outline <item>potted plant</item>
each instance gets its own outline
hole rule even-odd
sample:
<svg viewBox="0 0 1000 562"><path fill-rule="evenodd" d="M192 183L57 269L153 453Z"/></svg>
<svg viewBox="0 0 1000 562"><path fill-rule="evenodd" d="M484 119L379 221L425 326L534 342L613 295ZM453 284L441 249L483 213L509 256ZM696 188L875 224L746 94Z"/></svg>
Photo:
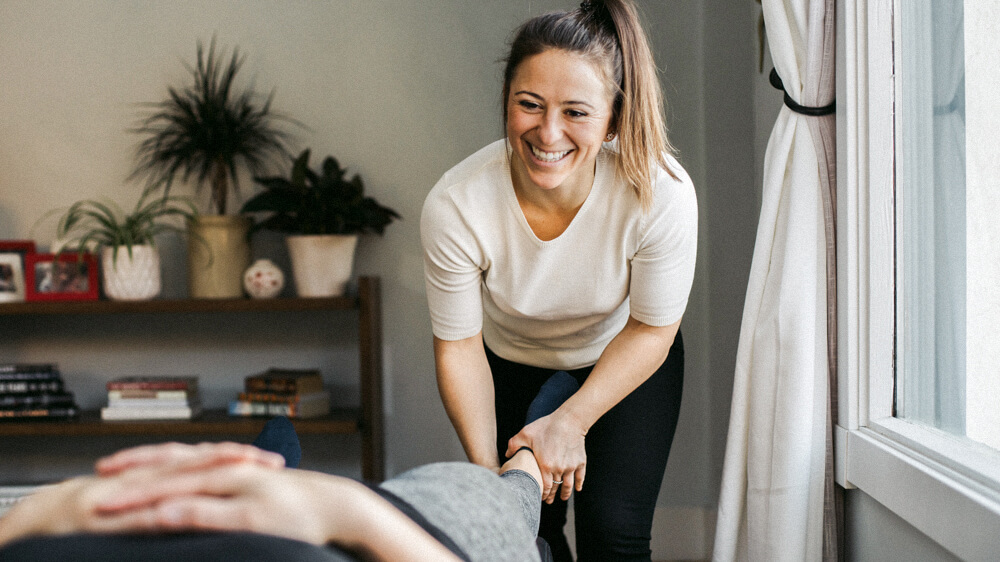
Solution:
<svg viewBox="0 0 1000 562"><path fill-rule="evenodd" d="M113 300L148 300L158 295L161 289L161 269L158 251L154 244L156 236L164 232L184 232L184 226L176 224L181 218L186 224L198 216L197 208L191 200L179 197L150 197L142 196L132 212L126 213L112 201L82 200L73 204L58 221L57 234L63 242L63 248L75 248L79 251L95 248L100 251L105 294Z"/></svg>
<svg viewBox="0 0 1000 562"><path fill-rule="evenodd" d="M304 297L338 296L343 294L353 269L354 251L360 234L367 233L382 235L389 224L400 217L395 211L378 203L374 198L365 196L363 183L359 175L347 179L347 173L331 155L324 160L320 172L309 168L310 149L305 149L294 161L289 177L258 177L254 180L264 189L244 203L240 213L271 213L253 226L254 231L264 229L288 234L287 241L297 294Z"/></svg>
<svg viewBox="0 0 1000 562"><path fill-rule="evenodd" d="M234 49L227 64L216 51L214 37L206 53L198 41L196 66L189 68L193 81L183 88L169 87L167 100L148 104L150 111L133 131L144 136L136 151L137 162L130 178L146 179L146 192L162 190L165 197L176 180L194 181L198 189L208 184L210 195L210 211L218 214L202 215L191 224L192 234L189 238L189 279L191 295L196 298L231 298L242 296L242 275L250 261L250 250L247 238L250 222L246 217L226 215L230 191L238 193L241 171L254 176L268 172L289 154L286 147L290 137L278 124L292 121L273 112L271 106L273 93L262 101L252 88L239 89L234 81L245 59Z"/></svg>

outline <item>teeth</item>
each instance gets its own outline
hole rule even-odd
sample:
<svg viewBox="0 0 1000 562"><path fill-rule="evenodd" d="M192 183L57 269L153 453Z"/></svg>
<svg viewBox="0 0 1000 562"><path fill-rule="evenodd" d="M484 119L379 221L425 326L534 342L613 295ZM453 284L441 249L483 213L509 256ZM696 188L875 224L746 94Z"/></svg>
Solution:
<svg viewBox="0 0 1000 562"><path fill-rule="evenodd" d="M529 145L534 155L539 159L545 162L554 162L559 160L571 151L551 152L544 152L532 145Z"/></svg>

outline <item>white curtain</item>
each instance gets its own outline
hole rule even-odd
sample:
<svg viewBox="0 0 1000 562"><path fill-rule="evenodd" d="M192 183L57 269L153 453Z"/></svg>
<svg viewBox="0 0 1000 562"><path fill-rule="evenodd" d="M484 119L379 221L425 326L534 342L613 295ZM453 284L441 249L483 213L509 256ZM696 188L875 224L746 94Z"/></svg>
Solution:
<svg viewBox="0 0 1000 562"><path fill-rule="evenodd" d="M831 387L836 389L835 356L835 322L835 127L833 115L818 117L795 113L786 106L781 110L768 143L764 171L763 200L739 340L734 389L713 557L717 561L744 560L765 562L837 559L837 540L832 482ZM769 47L778 73L790 98L803 107L823 107L833 102L835 87L835 27L834 0L766 0L762 3Z"/></svg>

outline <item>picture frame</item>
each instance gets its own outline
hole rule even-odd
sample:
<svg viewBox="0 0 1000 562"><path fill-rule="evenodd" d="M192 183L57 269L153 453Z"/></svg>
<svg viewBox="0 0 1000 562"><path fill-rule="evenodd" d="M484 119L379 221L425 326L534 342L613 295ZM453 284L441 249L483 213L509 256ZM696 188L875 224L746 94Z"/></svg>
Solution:
<svg viewBox="0 0 1000 562"><path fill-rule="evenodd" d="M9 302L22 302L26 300L26 288L23 264L23 257L19 254L15 252L0 252L0 303Z"/></svg>
<svg viewBox="0 0 1000 562"><path fill-rule="evenodd" d="M28 254L36 252L36 246L34 240L0 240L0 253L19 253L22 257Z"/></svg>
<svg viewBox="0 0 1000 562"><path fill-rule="evenodd" d="M94 255L87 253L68 252L60 254L28 254L25 258L25 285L27 301L65 301L98 300L98 265Z"/></svg>

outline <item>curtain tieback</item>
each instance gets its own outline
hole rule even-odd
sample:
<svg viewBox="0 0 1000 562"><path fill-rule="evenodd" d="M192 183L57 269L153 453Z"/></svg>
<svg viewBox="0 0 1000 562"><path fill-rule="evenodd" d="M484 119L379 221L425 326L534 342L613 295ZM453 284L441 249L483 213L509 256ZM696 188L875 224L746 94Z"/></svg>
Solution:
<svg viewBox="0 0 1000 562"><path fill-rule="evenodd" d="M772 68L769 77L770 84L775 88L784 92L784 103L788 108L797 113L810 116L823 116L835 113L836 108L836 104L835 100L826 106L818 107L809 107L803 106L794 101L784 89L782 81L775 68Z"/></svg>

